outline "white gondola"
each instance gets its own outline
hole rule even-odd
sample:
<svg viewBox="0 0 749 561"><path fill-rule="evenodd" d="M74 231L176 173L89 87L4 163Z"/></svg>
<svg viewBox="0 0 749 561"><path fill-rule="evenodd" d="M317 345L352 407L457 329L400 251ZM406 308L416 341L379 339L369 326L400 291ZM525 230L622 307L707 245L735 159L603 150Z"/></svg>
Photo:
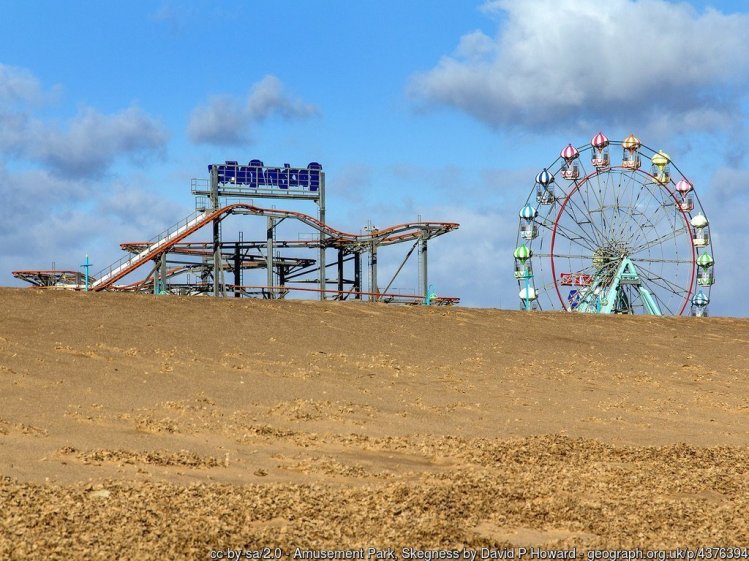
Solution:
<svg viewBox="0 0 749 561"><path fill-rule="evenodd" d="M520 290L519 294L520 302L520 310L538 310L537 292L533 286L527 286Z"/></svg>
<svg viewBox="0 0 749 561"><path fill-rule="evenodd" d="M520 225L520 237L525 240L530 240L535 239L538 235L538 227L535 223L531 222L525 222Z"/></svg>
<svg viewBox="0 0 749 561"><path fill-rule="evenodd" d="M696 228L693 231L693 243L695 247L707 247L710 243L710 239L708 230L703 228L700 229Z"/></svg>
<svg viewBox="0 0 749 561"><path fill-rule="evenodd" d="M533 286L528 286L520 290L519 294L520 300L537 300L537 292Z"/></svg>

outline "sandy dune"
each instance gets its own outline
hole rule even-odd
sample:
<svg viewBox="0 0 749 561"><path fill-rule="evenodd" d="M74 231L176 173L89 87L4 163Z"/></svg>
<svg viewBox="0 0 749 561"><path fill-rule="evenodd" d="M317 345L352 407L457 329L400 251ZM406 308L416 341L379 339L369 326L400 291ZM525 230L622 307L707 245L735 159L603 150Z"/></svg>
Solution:
<svg viewBox="0 0 749 561"><path fill-rule="evenodd" d="M401 307L358 303L276 302L0 289L0 559L209 559L211 550L280 547L288 554L300 548L415 547L429 549L531 546L554 548L655 548L749 545L749 320L721 318L588 317L436 307Z"/></svg>

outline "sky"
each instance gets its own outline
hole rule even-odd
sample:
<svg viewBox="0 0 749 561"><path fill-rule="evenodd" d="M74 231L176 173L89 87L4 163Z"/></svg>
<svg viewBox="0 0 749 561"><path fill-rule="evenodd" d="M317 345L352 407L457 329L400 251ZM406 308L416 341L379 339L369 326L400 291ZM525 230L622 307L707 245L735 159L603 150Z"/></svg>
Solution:
<svg viewBox="0 0 749 561"><path fill-rule="evenodd" d="M461 223L460 230L431 241L429 281L438 295L459 296L465 306L518 308L517 287L512 271L519 210L534 187L534 176L568 144L584 145L599 131L619 141L633 131L647 146L665 150L694 185L711 224L716 274L710 309L712 315L748 316L744 268L749 256L747 126L749 70L749 6L743 1L590 0L390 1L272 1L5 2L0 33L0 285L17 286L12 270L51 267L77 269L88 253L96 271L120 257L120 242L149 239L194 210L189 180L207 176L207 163L258 158L269 164L321 162L326 173L328 223L339 230L358 232L370 220L379 227L421 219ZM384 256L383 273L398 267L399 255ZM403 282L415 290L415 272Z"/></svg>

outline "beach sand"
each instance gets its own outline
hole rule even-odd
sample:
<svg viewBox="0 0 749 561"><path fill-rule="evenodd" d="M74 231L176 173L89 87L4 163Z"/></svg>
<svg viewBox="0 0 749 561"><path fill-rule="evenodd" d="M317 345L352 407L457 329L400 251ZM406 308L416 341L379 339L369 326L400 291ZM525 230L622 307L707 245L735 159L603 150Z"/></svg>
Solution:
<svg viewBox="0 0 749 561"><path fill-rule="evenodd" d="M279 548L288 560L297 549L393 548L401 560L404 546L424 550L539 548L584 551L617 548L670 549L680 547L749 546L749 320L728 318L585 317L579 315L360 303L164 297L7 288L0 293L0 559L210 559L219 551Z"/></svg>

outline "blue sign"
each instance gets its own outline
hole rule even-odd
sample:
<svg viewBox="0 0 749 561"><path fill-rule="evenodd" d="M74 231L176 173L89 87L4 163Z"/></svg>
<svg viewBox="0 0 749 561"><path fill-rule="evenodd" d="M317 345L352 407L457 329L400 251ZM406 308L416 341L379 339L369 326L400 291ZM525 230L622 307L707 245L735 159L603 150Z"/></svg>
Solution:
<svg viewBox="0 0 749 561"><path fill-rule="evenodd" d="M570 306L570 309L574 310L579 306L580 302L580 298L581 296L578 290L574 289L569 291L568 298L568 302Z"/></svg>
<svg viewBox="0 0 749 561"><path fill-rule="evenodd" d="M286 163L283 168L273 167L265 167L261 160L251 160L248 165L240 165L235 161L228 161L224 164L214 165L209 165L208 169L211 173L215 166L219 185L242 185L250 188L271 187L282 189L296 188L312 191L318 191L320 187L322 166L316 162L310 162L306 168L292 168Z"/></svg>

